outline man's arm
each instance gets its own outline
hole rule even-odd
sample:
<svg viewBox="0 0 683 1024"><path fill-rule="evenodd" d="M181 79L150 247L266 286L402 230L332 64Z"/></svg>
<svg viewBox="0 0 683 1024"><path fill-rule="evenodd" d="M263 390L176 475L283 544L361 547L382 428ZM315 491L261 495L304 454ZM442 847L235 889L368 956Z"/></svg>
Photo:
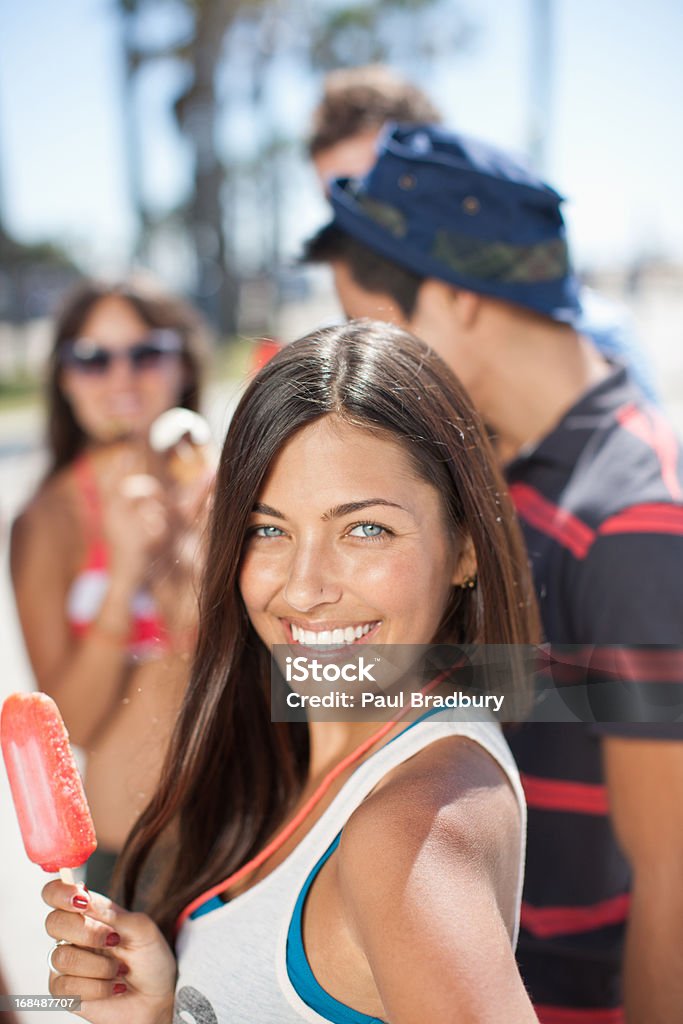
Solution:
<svg viewBox="0 0 683 1024"><path fill-rule="evenodd" d="M614 737L603 739L604 758L611 811L616 835L633 870L633 885L624 961L624 995L627 1024L666 1024L683 1019L683 742Z"/></svg>
<svg viewBox="0 0 683 1024"><path fill-rule="evenodd" d="M612 823L619 842L633 872L633 883L623 965L624 1006L627 1024L665 1024L683 1019L683 723L678 722L678 695L683 687L683 591L680 568L683 563L683 510L671 505L671 532L615 533L599 538L588 557L580 595L580 635L588 643L598 644L594 656L613 660L613 675L627 683L615 709L637 713L638 722L595 726L601 736ZM671 710L666 721L666 689ZM619 653L609 645L625 645Z"/></svg>

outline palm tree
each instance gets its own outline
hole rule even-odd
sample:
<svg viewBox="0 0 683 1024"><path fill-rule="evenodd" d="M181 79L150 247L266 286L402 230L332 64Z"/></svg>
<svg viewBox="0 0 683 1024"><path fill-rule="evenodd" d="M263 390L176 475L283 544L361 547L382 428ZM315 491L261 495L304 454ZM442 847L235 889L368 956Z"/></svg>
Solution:
<svg viewBox="0 0 683 1024"><path fill-rule="evenodd" d="M123 43L126 66L125 113L127 124L126 138L131 195L140 222L140 236L136 247L139 255L145 254L148 235L154 228L146 206L141 183L141 164L134 97L135 77L144 66L154 60L171 59L181 62L189 73L187 86L175 100L174 109L178 126L189 142L193 156L193 184L186 208L186 226L193 243L196 265L194 297L209 319L224 333L233 334L237 320L237 282L225 236L222 195L225 173L216 145L217 127L220 104L216 89L216 79L226 35L231 25L245 7L258 7L261 0L251 0L246 4L237 0L183 0L181 5L188 17L179 20L190 25L188 34L169 45L148 48L137 40L136 22L142 13L159 4L159 0L117 0L123 19Z"/></svg>

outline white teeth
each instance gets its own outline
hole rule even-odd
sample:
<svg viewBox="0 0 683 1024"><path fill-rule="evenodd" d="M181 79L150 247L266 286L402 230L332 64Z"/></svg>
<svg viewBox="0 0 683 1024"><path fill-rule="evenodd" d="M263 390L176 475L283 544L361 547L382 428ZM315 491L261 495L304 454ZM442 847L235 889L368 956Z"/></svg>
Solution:
<svg viewBox="0 0 683 1024"><path fill-rule="evenodd" d="M323 630L318 632L305 629L291 622L291 630L293 642L309 645L342 645L350 644L368 634L370 630L374 628L377 623L368 623L354 627L337 628L333 630Z"/></svg>

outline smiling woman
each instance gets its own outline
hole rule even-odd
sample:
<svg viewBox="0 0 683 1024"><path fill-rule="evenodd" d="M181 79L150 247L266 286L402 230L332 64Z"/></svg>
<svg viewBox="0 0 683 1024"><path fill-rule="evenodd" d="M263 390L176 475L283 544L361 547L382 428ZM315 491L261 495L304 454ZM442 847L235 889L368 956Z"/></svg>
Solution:
<svg viewBox="0 0 683 1024"><path fill-rule="evenodd" d="M285 642L306 652L327 645L466 643L521 644L536 640L536 613L520 538L481 423L456 379L424 345L396 327L359 322L322 331L295 343L274 358L250 384L233 418L221 457L200 606L200 632L195 664L157 794L137 824L124 854L125 902L136 901L141 870L162 839L177 844L144 915L128 913L90 892L84 917L72 905L73 890L57 881L45 887L50 935L72 942L68 955L57 949L52 962L65 973L50 982L55 993L72 988L84 996L84 1017L97 1023L133 1012L141 1022L171 1020L174 982L177 1019L293 1024L297 1021L376 1022L536 1020L513 960L519 917L525 817L519 778L499 728L491 718L432 714L410 724L353 722L343 718L273 724L269 707L271 647ZM177 940L178 967L163 937ZM116 942L116 955L96 952Z"/></svg>
<svg viewBox="0 0 683 1024"><path fill-rule="evenodd" d="M13 526L11 554L13 581L21 624L38 687L57 700L74 742L88 751L85 782L100 845L86 867L89 885L107 891L115 858L130 828L152 794L187 674L196 618L191 533L182 501L203 502L209 476L188 487L176 486L147 442L150 425L167 409L180 405L196 410L199 397L198 323L194 312L181 301L141 282L110 284L87 281L68 297L57 320L47 377L48 470L45 478Z"/></svg>

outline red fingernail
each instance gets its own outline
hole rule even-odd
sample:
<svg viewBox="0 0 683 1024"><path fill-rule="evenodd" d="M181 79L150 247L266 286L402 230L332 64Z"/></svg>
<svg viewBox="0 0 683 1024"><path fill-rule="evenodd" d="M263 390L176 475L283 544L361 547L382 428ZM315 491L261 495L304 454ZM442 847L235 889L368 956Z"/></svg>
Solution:
<svg viewBox="0 0 683 1024"><path fill-rule="evenodd" d="M71 902L73 906L77 909L82 910L87 909L89 905L89 901L87 897L83 894L76 894L71 898Z"/></svg>
<svg viewBox="0 0 683 1024"><path fill-rule="evenodd" d="M128 975L129 971L128 966L124 963L120 963L116 973L116 977Z"/></svg>
<svg viewBox="0 0 683 1024"><path fill-rule="evenodd" d="M119 934L113 931L106 936L105 943L106 947L111 947L116 946L120 943L121 939Z"/></svg>
<svg viewBox="0 0 683 1024"><path fill-rule="evenodd" d="M117 995L125 993L127 990L127 985L120 983L118 983L113 986L113 994Z"/></svg>

